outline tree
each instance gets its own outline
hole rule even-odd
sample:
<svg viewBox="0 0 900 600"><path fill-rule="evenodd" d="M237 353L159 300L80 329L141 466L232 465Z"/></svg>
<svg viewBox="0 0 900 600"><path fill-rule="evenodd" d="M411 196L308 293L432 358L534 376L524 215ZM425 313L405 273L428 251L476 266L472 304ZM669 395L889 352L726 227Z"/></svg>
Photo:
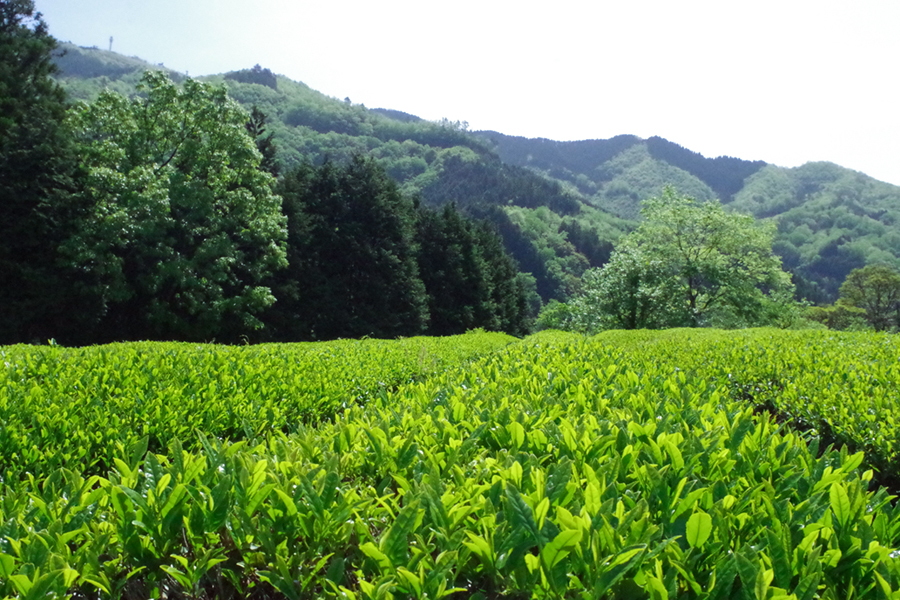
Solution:
<svg viewBox="0 0 900 600"><path fill-rule="evenodd" d="M662 327L669 321L673 311L669 301L676 291L667 288L663 263L657 258L643 253L641 248L626 243L614 252L609 262L604 267L587 270L582 277L582 291L570 302L568 328L587 333L608 329L641 329Z"/></svg>
<svg viewBox="0 0 900 600"><path fill-rule="evenodd" d="M773 225L756 223L751 216L728 212L717 202L699 202L691 198L678 196L672 188L666 188L661 197L646 200L641 211L645 221L619 244L607 265L585 275L581 296L572 302L578 327L587 331L608 327L643 328L712 325L733 327L762 323L778 311L772 305L787 302L785 294L792 290L790 276L781 269L780 259L772 253Z"/></svg>
<svg viewBox="0 0 900 600"><path fill-rule="evenodd" d="M441 212L421 207L418 214L417 231L419 272L428 298L429 319L428 334L433 335L445 335L458 334L477 327L490 328L495 317L491 297L491 285L488 266L484 259L472 223L463 217L452 203L444 206Z"/></svg>
<svg viewBox="0 0 900 600"><path fill-rule="evenodd" d="M115 339L141 338L230 341L261 326L256 316L275 300L261 280L285 264L284 240L286 233L280 198L273 193L274 177L259 169L261 157L246 128L248 114L227 96L225 89L188 79L180 90L161 72L146 72L139 89L142 95L131 100L106 91L92 104L79 106L73 119L85 149L84 162L91 168L86 189L93 211L64 249L82 269L98 274L99 292L108 310L103 323L104 337Z"/></svg>
<svg viewBox="0 0 900 600"><path fill-rule="evenodd" d="M277 147L274 141L274 133L270 133L266 136L266 125L268 118L266 114L255 105L253 105L251 110L250 117L246 125L247 132L255 141L256 146L261 155L260 169L269 173L278 178L280 171L279 166L276 159Z"/></svg>
<svg viewBox="0 0 900 600"><path fill-rule="evenodd" d="M830 329L839 330L851 330L855 331L870 330L871 328L866 319L866 310L838 302L833 305L813 306L807 308L805 316L808 320L819 323Z"/></svg>
<svg viewBox="0 0 900 600"><path fill-rule="evenodd" d="M844 304L864 310L866 319L876 331L886 331L900 324L900 273L888 265L875 264L852 270L840 288L840 302Z"/></svg>
<svg viewBox="0 0 900 600"><path fill-rule="evenodd" d="M504 248L499 233L487 222L476 223L475 231L477 242L487 267L488 277L490 284L490 299L493 318L484 327L491 330L503 331L512 335L525 336L531 328L532 320L529 307L527 286L530 282L519 276L514 260Z"/></svg>
<svg viewBox="0 0 900 600"><path fill-rule="evenodd" d="M289 269L271 278L279 300L266 317L278 329L276 339L289 341L369 336L383 338L414 335L424 332L428 315L424 285L418 275L415 240L415 204L401 194L396 184L374 160L357 155L344 167L329 162L318 168L303 164L287 173L279 185L289 223Z"/></svg>
<svg viewBox="0 0 900 600"><path fill-rule="evenodd" d="M65 330L85 312L70 284L77 274L67 271L58 252L59 246L68 235L82 208L72 194L78 187L81 174L73 138L65 125L66 109L64 92L50 76L56 71L51 59L56 43L31 0L0 0L0 207L3 211L0 226L0 344L39 340L63 336Z"/></svg>

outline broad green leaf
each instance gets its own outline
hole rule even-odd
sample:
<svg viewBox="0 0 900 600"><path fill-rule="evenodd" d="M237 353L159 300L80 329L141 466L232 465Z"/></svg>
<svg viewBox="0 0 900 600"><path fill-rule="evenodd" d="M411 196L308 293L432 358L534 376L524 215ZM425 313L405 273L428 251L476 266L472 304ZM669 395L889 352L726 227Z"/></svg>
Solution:
<svg viewBox="0 0 900 600"><path fill-rule="evenodd" d="M584 506L587 511L589 516L593 516L599 511L602 504L602 492L598 481L594 480L589 483L588 484L585 490L585 502Z"/></svg>
<svg viewBox="0 0 900 600"><path fill-rule="evenodd" d="M550 506L550 501L548 498L544 498L537 506L534 510L534 517L536 521L538 530L543 530L544 521L549 510Z"/></svg>
<svg viewBox="0 0 900 600"><path fill-rule="evenodd" d="M811 600L815 597L821 575L821 571L817 571L807 575L807 576L800 580L793 592L797 599L798 600Z"/></svg>
<svg viewBox="0 0 900 600"><path fill-rule="evenodd" d="M15 571L15 565L16 561L15 558L6 554L0 553L0 575L4 578L9 578Z"/></svg>
<svg viewBox="0 0 900 600"><path fill-rule="evenodd" d="M642 544L637 546L627 548L613 557L608 566L605 566L601 575L595 586L594 593L594 597L603 597L609 589L610 589L624 577L635 564L640 562L643 554L646 549L646 545Z"/></svg>
<svg viewBox="0 0 900 600"><path fill-rule="evenodd" d="M408 559L409 549L409 543L408 536L412 533L416 523L418 514L418 501L412 501L399 512L394 522L387 532L381 545L382 549L394 566L406 565Z"/></svg>
<svg viewBox="0 0 900 600"><path fill-rule="evenodd" d="M391 562L387 555L383 553L380 549L371 542L367 542L360 545L359 547L361 551L376 562L382 570L389 571L392 567Z"/></svg>
<svg viewBox="0 0 900 600"><path fill-rule="evenodd" d="M772 569L765 570L760 568L757 573L756 583L755 584L754 589L756 600L767 600L770 585L774 577L774 573Z"/></svg>
<svg viewBox="0 0 900 600"><path fill-rule="evenodd" d="M521 423L514 421L507 426L512 440L513 446L517 449L521 448L525 440L525 430Z"/></svg>
<svg viewBox="0 0 900 600"><path fill-rule="evenodd" d="M582 530L565 530L561 532L548 544L541 550L540 556L547 570L551 569L577 546L581 540L582 536Z"/></svg>
<svg viewBox="0 0 900 600"><path fill-rule="evenodd" d="M831 486L829 494L831 507L841 526L845 527L851 517L851 504L846 490L840 482L836 482Z"/></svg>
<svg viewBox="0 0 900 600"><path fill-rule="evenodd" d="M689 544L692 548L698 548L704 545L712 532L712 519L708 514L702 511L698 511L691 515L686 524L686 537Z"/></svg>
<svg viewBox="0 0 900 600"><path fill-rule="evenodd" d="M791 557L790 550L785 546L785 542L772 528L766 528L766 536L768 544L768 554L771 560L775 579L778 586L786 589L790 584L793 574L791 564Z"/></svg>
<svg viewBox="0 0 900 600"><path fill-rule="evenodd" d="M858 452L846 458L846 460L841 464L841 470L845 473L850 473L861 465L865 457L865 452Z"/></svg>
<svg viewBox="0 0 900 600"><path fill-rule="evenodd" d="M289 516L293 516L297 514L298 510L293 498L282 490L277 488L274 490L281 500L285 507L286 511Z"/></svg>
<svg viewBox="0 0 900 600"><path fill-rule="evenodd" d="M668 600L669 594L667 589L663 581L656 577L648 575L647 578L647 584L645 588L650 594L650 598L653 600Z"/></svg>
<svg viewBox="0 0 900 600"><path fill-rule="evenodd" d="M163 518L167 517L172 510L181 503L186 494L186 487L179 482L170 493L164 505L160 510L160 516Z"/></svg>
<svg viewBox="0 0 900 600"><path fill-rule="evenodd" d="M422 593L422 582L417 575L402 567L398 567L397 572L415 592L416 597L420 597Z"/></svg>
<svg viewBox="0 0 900 600"><path fill-rule="evenodd" d="M516 487L512 485L507 485L506 490L507 505L509 508L509 517L510 521L515 528L521 527L528 533L533 541L540 543L542 539L540 532L534 520L531 508L527 505Z"/></svg>
<svg viewBox="0 0 900 600"><path fill-rule="evenodd" d="M893 599L894 594L889 583L883 578L881 574L876 571L875 570L874 574L881 590L885 598L889 599Z"/></svg>

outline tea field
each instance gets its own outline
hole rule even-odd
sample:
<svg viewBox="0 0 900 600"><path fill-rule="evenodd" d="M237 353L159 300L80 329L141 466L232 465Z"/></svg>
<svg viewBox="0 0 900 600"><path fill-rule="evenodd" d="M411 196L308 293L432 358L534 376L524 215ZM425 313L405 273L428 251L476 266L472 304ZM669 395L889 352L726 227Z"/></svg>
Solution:
<svg viewBox="0 0 900 600"><path fill-rule="evenodd" d="M188 344L127 344L78 349L18 346L0 350L0 598L375 598L780 599L900 599L900 509L895 498L900 467L900 344L895 336L825 332L673 330L660 332L610 332L591 338L548 331L523 340L480 332L448 338L235 347Z"/></svg>

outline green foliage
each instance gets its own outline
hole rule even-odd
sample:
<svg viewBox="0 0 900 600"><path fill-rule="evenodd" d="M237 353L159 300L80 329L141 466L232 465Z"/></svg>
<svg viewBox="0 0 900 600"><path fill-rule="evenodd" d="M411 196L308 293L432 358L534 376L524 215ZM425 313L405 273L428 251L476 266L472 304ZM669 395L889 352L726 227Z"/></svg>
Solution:
<svg viewBox="0 0 900 600"><path fill-rule="evenodd" d="M536 326L536 330L564 330L569 331L575 329L572 321L574 316L572 308L569 304L560 302L556 300L550 300L547 304L543 306L537 319Z"/></svg>
<svg viewBox="0 0 900 600"><path fill-rule="evenodd" d="M429 335L446 335L459 333L477 327L497 328L496 310L492 304L491 294L493 285L486 260L473 223L465 219L452 204L448 204L439 212L420 207L417 224L418 268L428 297Z"/></svg>
<svg viewBox="0 0 900 600"><path fill-rule="evenodd" d="M660 137L655 136L646 140L647 149L653 157L690 173L701 180L710 187L723 202L729 202L736 193L742 189L747 178L767 165L764 161L750 161L724 156L713 158L707 158Z"/></svg>
<svg viewBox="0 0 900 600"><path fill-rule="evenodd" d="M279 174L280 170L276 156L277 151L277 147L274 141L274 134L270 133L266 136L266 124L268 120L267 115L254 105L250 112L250 117L246 125L247 133L255 140L256 146L262 157L260 163L259 168L264 171L269 173L277 178Z"/></svg>
<svg viewBox="0 0 900 600"><path fill-rule="evenodd" d="M247 108L255 107L268 117L265 136L257 137L258 145L265 141L278 149L275 163L284 170L303 164L320 164L326 159L342 165L360 153L376 158L385 171L401 185L401 190L410 197L418 197L435 208L452 202L470 217L491 219L502 235L506 247L518 264L518 268L536 278L538 294L544 299L569 297L571 284L584 268L565 264L545 265L542 252L547 242L532 238L512 226L497 207L517 206L535 208L547 206L564 217L576 253L584 255L590 265L602 264L608 255L608 244L622 233L622 223L610 215L587 206L581 193L526 169L502 164L482 139L467 133L465 124L444 119L437 124L395 111L371 110L351 102L329 98L299 83L276 77L274 86L262 68L258 73L243 71L205 78L227 84L229 95ZM60 59L64 84L78 97L93 98L106 86L132 95L135 66L126 58L101 51L72 47L70 53L79 60ZM96 75L114 67L126 74ZM81 73L94 76L90 80L75 76ZM570 257L577 264L585 261L580 257ZM91 69L81 64L93 61ZM576 219L580 228L571 227Z"/></svg>
<svg viewBox="0 0 900 600"><path fill-rule="evenodd" d="M604 329L639 329L662 328L678 318L676 291L666 277L667 266L665 260L658 257L644 254L639 249L624 245L621 249L614 252L610 261L601 269L591 269L583 275L581 292L568 304L569 316L564 328L585 333L595 333Z"/></svg>
<svg viewBox="0 0 900 600"><path fill-rule="evenodd" d="M251 69L229 72L224 75L224 79L235 81L241 83L249 83L266 86L274 90L278 89L277 81L277 77L273 74L271 70L262 68L258 63Z"/></svg>
<svg viewBox="0 0 900 600"><path fill-rule="evenodd" d="M830 329L838 330L859 331L863 331L871 328L866 321L866 313L864 309L859 308L841 303L837 303L829 306L812 306L807 309L806 316L809 320L819 323Z"/></svg>
<svg viewBox="0 0 900 600"><path fill-rule="evenodd" d="M325 157L343 164L358 153L374 155L405 193L437 206L451 201L468 214L483 217L489 213L521 270L534 276L542 300L567 299L580 272L542 261L550 240L536 240L509 223L496 208L514 206L536 209L546 207L563 219L574 217L583 222L582 231L597 232L585 238L566 226L570 244L595 268L608 261L609 244L635 226L641 199L660 194L668 184L699 200L715 199L758 218L776 220L778 228L773 247L795 279L798 297L819 303L833 302L845 277L854 269L879 262L899 267L898 188L829 163L811 163L792 170L728 157L707 158L656 136L646 140L626 135L604 140L568 142L519 138L492 132L468 132L462 122L431 122L395 110L375 109L327 97L302 85L257 69L206 78L227 83L230 95L249 109L254 105L272 118L267 128L278 148L278 162L286 169L302 163L321 164ZM63 70L59 77L74 98L94 99L105 87L131 96L142 71L152 65L104 51L67 45L67 54L56 60Z"/></svg>
<svg viewBox="0 0 900 600"><path fill-rule="evenodd" d="M895 327L900 327L900 277L896 269L886 265L869 265L861 269L856 269L850 273L840 288L841 302L851 307L862 309L865 313L865 318L876 331L888 331Z"/></svg>
<svg viewBox="0 0 900 600"><path fill-rule="evenodd" d="M474 231L476 243L485 262L487 277L489 284L491 315L487 329L501 331L519 336L525 336L531 329L531 312L528 305L528 280L518 277L515 261L503 247L501 239L490 225L484 222L475 225Z"/></svg>
<svg viewBox="0 0 900 600"><path fill-rule="evenodd" d="M328 162L320 168L300 166L288 173L279 184L278 191L282 197L288 221L288 268L271 279L271 284L279 300L267 317L276 339L290 341L370 336L388 338L422 333L427 323L428 311L425 288L418 274L415 243L415 209L412 201L400 193L397 186L374 160L358 156L344 167Z"/></svg>
<svg viewBox="0 0 900 600"><path fill-rule="evenodd" d="M285 341L364 336L391 337L428 332L434 335L451 335L477 327L524 336L530 327L527 280L519 278L515 266L494 230L469 220L449 204L439 213L424 207L414 208L415 203L405 197L376 161L357 156L346 167L328 163L321 167L301 166L288 173L278 185L288 220L288 269L270 279L278 302L265 317L273 338Z"/></svg>
<svg viewBox="0 0 900 600"><path fill-rule="evenodd" d="M364 406L352 406L313 426L232 443L201 434L196 445L152 448L141 442L114 450L113 467L91 478L69 467L5 485L0 500L0 594L14 598L45 596L348 598L438 598L457 593L475 597L648 599L653 598L823 598L896 599L900 590L900 515L887 488L876 486L872 466L896 456L897 343L894 337L817 332L696 331L607 333L590 340L550 331L458 367L436 369L430 378L377 394ZM825 424L852 443L865 444L866 453L820 443ZM233 356L241 368L267 367L249 356ZM4 390L30 389L18 373ZM227 402L228 392L208 395L207 404ZM218 370L202 370L197 389ZM280 386L275 374L258 389ZM818 428L804 433L793 428L793 422ZM777 419L759 406L781 411ZM196 375L195 363L180 372Z"/></svg>
<svg viewBox="0 0 900 600"><path fill-rule="evenodd" d="M590 199L593 204L623 218L630 219L638 219L641 200L660 195L667 186L673 186L688 195L702 201L708 201L716 198L715 193L704 183L686 171L653 158L644 144L633 146L597 168L597 174L600 185L598 192Z"/></svg>
<svg viewBox="0 0 900 600"><path fill-rule="evenodd" d="M860 173L828 163L811 163L792 169L784 169L768 166L748 178L744 189L736 195L732 205L735 209L750 212L759 218L770 217L778 223L777 252L783 257L785 266L814 285L807 286L807 297L818 302L832 302L837 298L840 286L851 271L872 264L882 263L896 267L900 266L899 252L900 234L896 230L900 217L896 207L900 201L900 191L894 186L874 180Z"/></svg>
<svg viewBox="0 0 900 600"><path fill-rule="evenodd" d="M636 231L624 238L605 267L584 274L581 295L572 301L573 325L578 330L592 332L609 328L632 329L707 325L732 327L774 322L774 318L783 311L777 306L790 304L791 282L771 250L773 227L755 223L751 216L728 212L717 202L702 202L678 195L668 187L661 196L644 202L644 220Z"/></svg>
<svg viewBox="0 0 900 600"><path fill-rule="evenodd" d="M231 340L262 325L256 316L275 300L262 282L264 276L284 264L284 219L280 211L280 198L273 193L274 178L259 169L261 156L246 129L248 115L221 89L188 79L180 90L161 72L146 72L140 89L146 96L129 100L113 92L104 92L94 103L81 105L72 117L84 150L84 161L90 170L84 192L94 211L65 245L72 262L99 279L95 291L109 311L103 321L106 339L206 339L218 335Z"/></svg>
<svg viewBox="0 0 900 600"><path fill-rule="evenodd" d="M57 45L30 0L11 0L0 3L0 205L3 211L0 230L0 344L29 339L45 339L50 335L58 335L81 315L85 309L75 287L80 275L63 265L57 249L70 232L85 208L73 195L84 173L78 168L78 155L71 133L65 125L65 93L51 77L55 69L50 57Z"/></svg>
<svg viewBox="0 0 900 600"><path fill-rule="evenodd" d="M86 101L95 101L104 90L114 91L129 97L134 95L145 70L159 70L165 72L174 82L182 82L185 78L184 74L167 69L161 65L152 65L136 57L126 57L115 52L94 48L80 47L70 43L59 43L59 51L54 53L53 61L57 68L56 76L71 99Z"/></svg>
<svg viewBox="0 0 900 600"><path fill-rule="evenodd" d="M222 346L166 342L141 342L79 348L20 345L0 348L0 418L5 425L0 443L0 482L10 484L29 475L42 477L61 467L95 475L113 467L118 448L146 447L162 453L176 439L181 439L186 449L201 450L197 431L220 440L252 439L278 431L293 432L323 421L353 405L364 404L400 384L419 380L508 344L515 339L503 334L480 332L441 338L408 338L401 340L344 340L293 345Z"/></svg>

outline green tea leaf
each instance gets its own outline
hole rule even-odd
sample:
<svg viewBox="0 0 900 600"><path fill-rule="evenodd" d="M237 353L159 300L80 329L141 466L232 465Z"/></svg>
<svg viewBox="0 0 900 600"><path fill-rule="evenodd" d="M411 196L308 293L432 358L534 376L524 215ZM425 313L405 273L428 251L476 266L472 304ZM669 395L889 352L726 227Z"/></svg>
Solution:
<svg viewBox="0 0 900 600"><path fill-rule="evenodd" d="M831 485L829 494L831 507L841 526L845 527L851 517L851 505L849 497L845 488L839 481Z"/></svg>
<svg viewBox="0 0 900 600"><path fill-rule="evenodd" d="M698 511L691 515L687 522L686 529L686 537L689 544L692 548L698 548L704 545L712 532L712 519L708 514L702 511Z"/></svg>
<svg viewBox="0 0 900 600"><path fill-rule="evenodd" d="M582 530L565 530L561 532L548 544L541 550L540 555L545 567L548 571L551 569L571 552L579 543L582 537Z"/></svg>

